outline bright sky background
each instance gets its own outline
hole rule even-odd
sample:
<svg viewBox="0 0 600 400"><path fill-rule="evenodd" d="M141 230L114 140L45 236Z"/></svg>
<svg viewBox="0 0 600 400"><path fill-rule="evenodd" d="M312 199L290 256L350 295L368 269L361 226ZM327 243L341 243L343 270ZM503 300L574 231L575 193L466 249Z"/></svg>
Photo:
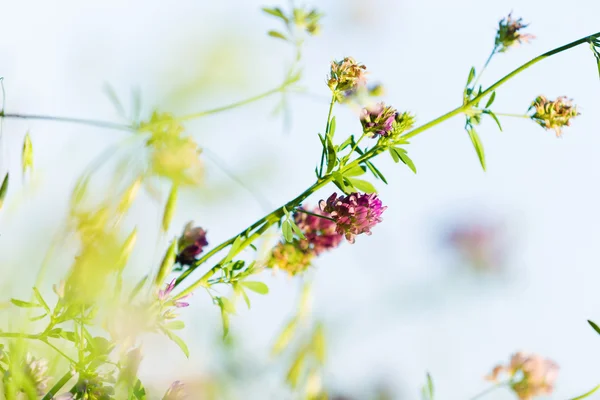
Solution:
<svg viewBox="0 0 600 400"><path fill-rule="evenodd" d="M433 375L440 398L466 399L487 387L481 377L517 350L535 351L554 360L562 366L554 398L562 399L582 393L599 383L600 339L586 323L586 319L600 320L600 254L599 129L600 83L591 50L584 45L532 67L498 91L494 107L500 112L523 113L538 94L571 96L583 111L560 140L528 120L503 118L504 133L488 120L479 129L487 154L488 172L482 172L460 116L415 138L407 150L418 167L417 175L387 159L377 162L391 185L378 185L383 202L389 207L374 233L319 259L315 275L315 314L328 325L331 345L328 383L348 391L384 381L397 390L401 398L416 399L427 370ZM0 29L0 76L4 76L8 111L118 121L114 109L101 90L108 81L128 104L131 87L141 88L145 117L155 107L180 114L223 105L277 86L293 53L286 45L265 35L279 23L259 12L261 1L102 1L4 1ZM324 128L328 93L325 80L330 60L350 55L367 65L374 81L382 82L388 91L384 101L416 113L421 124L457 106L470 66L480 68L491 50L497 22L511 10L528 22L536 41L497 57L483 76L484 86L540 53L600 30L600 2L589 0L452 1L332 0L315 4L326 13L322 35L306 41L303 82L312 96L297 95L292 102L292 130L285 133L281 118L271 116L277 98L188 124L189 131L275 207L288 201L312 183L320 146L316 133ZM0 252L3 265L36 271L50 236L60 223L76 173L103 149L125 137L125 133L66 124L5 120L2 167L17 170L23 134L31 130L40 185L9 204L1 223ZM439 229L447 218L484 213L504 220L511 233L509 273L501 278L482 278L454 270L439 245ZM258 203L243 189L235 188L222 197L216 188L235 184L207 160L207 186L198 193L184 194L170 238L190 219L207 228L211 245L219 243L265 214ZM233 320L233 332L243 333L244 346L262 358L280 326L294 310L300 281L264 274L272 292ZM172 377L195 369L210 370L211 353L206 332L219 330L218 312L204 293L197 293L186 313L193 356L189 362L161 338L148 359L161 363L144 371L147 376ZM136 256L140 271L158 259L166 245L147 233ZM338 134L359 132L358 119L351 109L337 108ZM155 230L161 207L149 202L136 211L142 227ZM248 389L249 396L264 399L264 386ZM335 189L332 185L310 199L312 205ZM3 288L9 293L32 284L22 281ZM488 399L511 399L508 393L499 392Z"/></svg>

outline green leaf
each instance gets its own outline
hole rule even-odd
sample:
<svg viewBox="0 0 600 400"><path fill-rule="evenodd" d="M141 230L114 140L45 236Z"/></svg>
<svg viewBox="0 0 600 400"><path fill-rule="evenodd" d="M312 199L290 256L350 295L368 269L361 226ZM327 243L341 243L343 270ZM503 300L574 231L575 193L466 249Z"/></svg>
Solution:
<svg viewBox="0 0 600 400"><path fill-rule="evenodd" d="M144 387L139 379L137 379L137 381L134 386L133 389L133 394L137 400L146 400L146 392Z"/></svg>
<svg viewBox="0 0 600 400"><path fill-rule="evenodd" d="M144 278L143 277L134 288L131 293L129 297L129 302L132 302L133 300L139 292L143 287L148 279L148 275L147 274Z"/></svg>
<svg viewBox="0 0 600 400"><path fill-rule="evenodd" d="M397 153L395 148L389 148L389 152L393 159L395 163L398 163L400 160L400 158Z"/></svg>
<svg viewBox="0 0 600 400"><path fill-rule="evenodd" d="M229 330L230 324L229 315L225 310L224 308L221 308L221 314L223 329L223 338L227 337Z"/></svg>
<svg viewBox="0 0 600 400"><path fill-rule="evenodd" d="M353 188L346 183L344 178L340 172L336 171L332 173L332 175L334 179L333 183L341 190L345 193L348 194L352 192Z"/></svg>
<svg viewBox="0 0 600 400"><path fill-rule="evenodd" d="M388 183L384 176L374 165L374 164L369 161L367 161L366 164L369 169L374 176L382 181L386 184L388 184Z"/></svg>
<svg viewBox="0 0 600 400"><path fill-rule="evenodd" d="M267 285L265 283L257 281L242 281L241 284L250 290L254 292L259 294L264 295L268 294L269 290Z"/></svg>
<svg viewBox="0 0 600 400"><path fill-rule="evenodd" d="M289 21L288 19L280 8L276 7L275 8L271 8L263 7L262 10L264 12L271 15L281 19L286 23L290 22Z"/></svg>
<svg viewBox="0 0 600 400"><path fill-rule="evenodd" d="M600 389L600 385L597 385L596 387L584 394L574 398L570 399L571 400L581 400L586 398L590 396L598 390Z"/></svg>
<svg viewBox="0 0 600 400"><path fill-rule="evenodd" d="M494 120L498 126L500 131L502 132L503 130L499 120L497 117L492 111L488 111L487 114L489 114Z"/></svg>
<svg viewBox="0 0 600 400"><path fill-rule="evenodd" d="M597 65L599 74L600 76L600 51L598 50L600 47L600 42L598 39L594 39L590 41L590 46L597 61Z"/></svg>
<svg viewBox="0 0 600 400"><path fill-rule="evenodd" d="M105 83L104 86L103 90L106 95L109 99L115 108L119 116L123 118L126 118L126 114L125 110L118 97L114 89L109 83Z"/></svg>
<svg viewBox="0 0 600 400"><path fill-rule="evenodd" d="M180 330L185 328L185 323L182 321L172 321L166 324L166 328L170 329L171 330Z"/></svg>
<svg viewBox="0 0 600 400"><path fill-rule="evenodd" d="M590 320L587 321L592 328L599 334L600 334L600 327L592 321Z"/></svg>
<svg viewBox="0 0 600 400"><path fill-rule="evenodd" d="M36 298L39 304L49 313L51 312L51 310L48 304L46 303L41 294L36 287L33 287L33 291Z"/></svg>
<svg viewBox="0 0 600 400"><path fill-rule="evenodd" d="M29 318L29 320L33 322L33 321L37 321L42 319L47 316L47 313L44 313L44 314L34 317Z"/></svg>
<svg viewBox="0 0 600 400"><path fill-rule="evenodd" d="M171 340L176 344L177 344L187 358L189 358L189 350L186 344L183 340L183 339L178 336L172 332L166 329L163 329L163 331L167 337Z"/></svg>
<svg viewBox="0 0 600 400"><path fill-rule="evenodd" d="M223 261L223 264L230 262L237 252L242 242L242 237L241 235L237 237L236 237L227 255Z"/></svg>
<svg viewBox="0 0 600 400"><path fill-rule="evenodd" d="M370 182L363 180L352 178L348 178L348 179L352 184L355 188L362 192L367 193L377 193L376 189Z"/></svg>
<svg viewBox="0 0 600 400"><path fill-rule="evenodd" d="M467 131L475 149L480 162L483 169L485 172L486 168L485 155L483 145L478 135L474 129L470 127Z"/></svg>
<svg viewBox="0 0 600 400"><path fill-rule="evenodd" d="M318 359L321 364L325 364L326 352L326 344L323 326L320 323L316 328L312 338L312 348L316 358Z"/></svg>
<svg viewBox="0 0 600 400"><path fill-rule="evenodd" d="M279 32L274 30L271 30L267 32L268 35L275 38L281 39L285 41L288 41L288 38L283 34Z"/></svg>
<svg viewBox="0 0 600 400"><path fill-rule="evenodd" d="M288 322L282 331L277 338L273 346L272 351L272 355L277 355L283 351L291 341L295 334L298 323L298 318L294 318Z"/></svg>
<svg viewBox="0 0 600 400"><path fill-rule="evenodd" d="M333 138L336 130L336 118L334 115L331 120L329 125L328 136L331 138Z"/></svg>
<svg viewBox="0 0 600 400"><path fill-rule="evenodd" d="M406 165L416 174L417 172L416 167L413 162L407 154L405 150L401 148L394 147L389 150L395 152L397 158L403 162Z"/></svg>
<svg viewBox="0 0 600 400"><path fill-rule="evenodd" d="M0 187L0 210L2 207L7 193L9 181L9 173L7 172Z"/></svg>
<svg viewBox="0 0 600 400"><path fill-rule="evenodd" d="M41 305L16 299L10 299L11 303L13 303L15 306L23 308L44 308Z"/></svg>
<svg viewBox="0 0 600 400"><path fill-rule="evenodd" d="M472 67L469 73L468 79L466 85L467 86L471 83L475 76L475 69L476 68Z"/></svg>
<svg viewBox="0 0 600 400"><path fill-rule="evenodd" d="M239 290L240 294L241 293L248 308L249 310L251 307L251 303L249 297L243 288L240 287Z"/></svg>
<svg viewBox="0 0 600 400"><path fill-rule="evenodd" d="M286 379L288 383L292 388L296 388L299 382L299 380L302 374L306 356L306 352L303 350L300 351L289 370Z"/></svg>
<svg viewBox="0 0 600 400"><path fill-rule="evenodd" d="M496 91L492 92L492 93L485 106L486 109L490 107L493 103L495 99L496 95Z"/></svg>
<svg viewBox="0 0 600 400"><path fill-rule="evenodd" d="M286 241L291 243L293 240L293 231L291 225L290 220L287 219L283 221L282 226L282 231L284 238Z"/></svg>
<svg viewBox="0 0 600 400"><path fill-rule="evenodd" d="M305 235L304 234L294 221L295 220L290 219L289 222L294 232L302 239L306 239Z"/></svg>
<svg viewBox="0 0 600 400"><path fill-rule="evenodd" d="M355 166L350 169L344 172L343 175L347 177L359 176L364 174L366 172L365 169L360 166Z"/></svg>
<svg viewBox="0 0 600 400"><path fill-rule="evenodd" d="M326 136L327 152L327 174L331 173L336 164L337 158L336 151L334 147L330 136Z"/></svg>
<svg viewBox="0 0 600 400"><path fill-rule="evenodd" d="M228 313L235 314L236 312L235 306L231 301L226 298L223 297L219 297L217 301L222 310Z"/></svg>

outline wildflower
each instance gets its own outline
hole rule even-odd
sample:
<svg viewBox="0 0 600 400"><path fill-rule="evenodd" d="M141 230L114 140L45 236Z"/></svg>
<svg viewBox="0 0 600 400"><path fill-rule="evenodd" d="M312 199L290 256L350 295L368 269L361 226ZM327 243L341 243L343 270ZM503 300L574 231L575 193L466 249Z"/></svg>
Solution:
<svg viewBox="0 0 600 400"><path fill-rule="evenodd" d="M199 227L192 228L194 222L189 222L185 227L183 232L178 242L179 252L175 261L182 265L192 265L196 259L196 257L202 253L204 248L208 245L206 237L206 232L203 228Z"/></svg>
<svg viewBox="0 0 600 400"><path fill-rule="evenodd" d="M512 18L511 13L507 17L502 19L499 23L499 25L495 40L495 45L498 52L506 52L509 48L521 43L528 42L536 37L534 35L521 33L520 30L527 27L528 24L522 24L522 18L516 19Z"/></svg>
<svg viewBox="0 0 600 400"><path fill-rule="evenodd" d="M317 256L325 251L330 250L336 247L341 243L342 235L336 232L336 223L332 220L311 215L301 212L296 212L294 216L295 223L302 231L306 239L299 240L299 244L302 249L312 252ZM326 216L318 207L310 211L315 214Z"/></svg>
<svg viewBox="0 0 600 400"><path fill-rule="evenodd" d="M520 400L530 400L537 396L551 394L554 388L554 383L557 377L558 371L558 366L551 360L545 359L538 355L518 352L512 356L508 366L504 366L500 365L495 367L490 375L485 379L496 381L498 377L501 373L507 373L510 378L510 386Z"/></svg>
<svg viewBox="0 0 600 400"><path fill-rule="evenodd" d="M184 384L180 381L174 381L170 386L161 400L184 400L187 398L187 394L184 389Z"/></svg>
<svg viewBox="0 0 600 400"><path fill-rule="evenodd" d="M27 353L24 361L23 370L24 378L28 380L35 389L39 396L45 395L50 378L46 374L48 370L48 364L46 360L42 359L36 359L29 353Z"/></svg>
<svg viewBox="0 0 600 400"><path fill-rule="evenodd" d="M352 57L347 57L340 61L333 61L331 64L330 76L328 82L329 87L337 96L337 100L341 101L343 97L343 92L353 91L366 85L366 81L365 72L366 68L364 65L357 63Z"/></svg>
<svg viewBox="0 0 600 400"><path fill-rule="evenodd" d="M292 243L284 242L278 243L273 249L269 260L267 266L271 268L278 268L289 273L291 276L305 271L309 267L314 256L314 253L307 249L303 249L298 239L294 239Z"/></svg>
<svg viewBox="0 0 600 400"><path fill-rule="evenodd" d="M157 294L157 298L162 302L166 302L168 299L171 293L175 287L176 279L173 279L171 282L166 285L165 289L159 290ZM173 302L173 305L178 308L181 308L188 307L190 303L179 301L189 296L186 296Z"/></svg>
<svg viewBox="0 0 600 400"><path fill-rule="evenodd" d="M327 200L321 200L320 205L321 210L330 214L336 223L336 232L344 236L350 243L354 243L356 235L364 233L370 235L372 227L382 221L381 215L386 208L376 194L356 193L356 192L349 195L337 197L337 193L332 194Z"/></svg>
<svg viewBox="0 0 600 400"><path fill-rule="evenodd" d="M387 106L383 103L378 103L373 106L363 108L360 117L361 124L362 124L364 133L369 134L373 137L378 135L383 136L389 135L393 128L396 117L398 114L397 110L390 106Z"/></svg>
<svg viewBox="0 0 600 400"><path fill-rule="evenodd" d="M549 101L545 96L538 96L530 106L529 111L536 111L529 117L534 121L544 128L547 129L554 129L558 138L562 133L562 127L566 126L570 126L571 119L576 117L581 114L577 110L577 106L572 104L572 100L566 98L566 96L562 96L553 101Z"/></svg>

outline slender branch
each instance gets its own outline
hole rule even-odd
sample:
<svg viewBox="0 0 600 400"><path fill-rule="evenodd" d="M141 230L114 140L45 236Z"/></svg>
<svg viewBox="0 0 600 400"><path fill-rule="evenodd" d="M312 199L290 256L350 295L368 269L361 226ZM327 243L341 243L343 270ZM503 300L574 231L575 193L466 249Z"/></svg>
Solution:
<svg viewBox="0 0 600 400"><path fill-rule="evenodd" d="M50 340L40 338L40 342L41 341L47 345L52 348L58 353L73 364L73 365L77 365L77 362L73 359L67 355L53 344L48 341Z"/></svg>
<svg viewBox="0 0 600 400"><path fill-rule="evenodd" d="M13 338L30 339L34 340L39 339L42 337L38 334L32 334L16 333L0 332L0 338Z"/></svg>
<svg viewBox="0 0 600 400"><path fill-rule="evenodd" d="M540 61L553 55L587 42L600 36L600 32L598 32L547 52L529 61L505 76L466 103L429 122L414 129L402 136L403 139L409 139L451 118L468 110L482 98L489 94L516 75ZM256 235L246 236L257 227L262 226L261 230L274 222L269 222L275 217L280 218L283 213L283 206L287 209L295 209L305 199L318 189L332 181L332 173L319 179L310 187L293 200L260 219L244 231L222 243L199 260L178 278L176 284L180 284L192 271L218 252L232 244L238 236L245 236L249 239L244 242L249 244ZM341 168L339 172L343 173L365 161L370 159L385 151L385 147L375 146L347 165ZM187 294L197 287L205 284L209 278L221 268L218 263L200 279L178 295ZM330 111L328 115L327 130L329 129L331 113L334 101L330 105Z"/></svg>
<svg viewBox="0 0 600 400"><path fill-rule="evenodd" d="M496 53L498 48L497 45L496 45L486 61L480 72L477 75L475 82L473 84L473 90L475 91L477 87L477 85L487 67Z"/></svg>
<svg viewBox="0 0 600 400"><path fill-rule="evenodd" d="M582 400L590 396L598 390L600 389L600 385L597 385L596 387L582 395L576 397L569 400Z"/></svg>
<svg viewBox="0 0 600 400"><path fill-rule="evenodd" d="M295 211L300 212L313 216L324 219L332 221L336 221L333 218L311 212L306 210L302 208L296 208Z"/></svg>
<svg viewBox="0 0 600 400"><path fill-rule="evenodd" d="M71 371L67 371L61 378L50 390L42 399L43 400L52 400L59 390L61 390L64 385L73 377L73 373Z"/></svg>
<svg viewBox="0 0 600 400"><path fill-rule="evenodd" d="M532 118L528 115L524 114L502 113L499 113L495 112L493 113L497 116L511 117L518 118L523 118L528 119Z"/></svg>
<svg viewBox="0 0 600 400"><path fill-rule="evenodd" d="M331 118L332 113L334 104L335 104L336 98L334 93L332 97L329 107L329 108L326 125L325 134L325 138L329 134ZM322 143L323 147L320 164L319 171L319 177L322 177L323 168L325 157L325 149L326 147L324 143Z"/></svg>
<svg viewBox="0 0 600 400"><path fill-rule="evenodd" d="M176 118L180 121L184 121L202 117L209 115L218 113L242 106L265 98L273 94L280 92L286 88L289 84L289 82L285 82L285 83L275 88L268 91L252 97L227 105L183 116Z"/></svg>
<svg viewBox="0 0 600 400"><path fill-rule="evenodd" d="M58 122L71 123L93 126L110 129L131 131L134 127L130 125L120 124L111 122L76 118L55 116L28 114L10 113L0 112L0 119L9 118L31 120L42 120Z"/></svg>
<svg viewBox="0 0 600 400"><path fill-rule="evenodd" d="M479 399L483 397L501 387L509 385L512 381L504 381L496 384L488 388L471 398L470 400L474 400Z"/></svg>

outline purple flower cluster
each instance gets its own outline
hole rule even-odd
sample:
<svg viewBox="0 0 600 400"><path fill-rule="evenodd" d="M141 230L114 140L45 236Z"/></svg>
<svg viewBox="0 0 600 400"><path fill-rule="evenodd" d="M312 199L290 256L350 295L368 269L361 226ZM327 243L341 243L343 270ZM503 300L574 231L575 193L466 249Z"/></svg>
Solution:
<svg viewBox="0 0 600 400"><path fill-rule="evenodd" d="M376 194L372 194L352 193L346 196L338 196L335 192L326 201L321 199L320 206L321 210L331 215L336 224L336 232L345 236L349 243L354 243L356 235L364 233L370 235L372 227L382 221L381 215L386 208Z"/></svg>
<svg viewBox="0 0 600 400"><path fill-rule="evenodd" d="M382 102L369 107L365 107L361 112L360 119L364 132L373 136L388 136L392 131L395 120L398 113L396 109L390 106L387 106Z"/></svg>
<svg viewBox="0 0 600 400"><path fill-rule="evenodd" d="M306 238L298 243L302 248L310 251L317 255L337 247L342 242L342 235L336 232L336 223L332 220L311 215L301 212L296 212L294 216L295 223L302 231ZM327 217L327 215L317 207L309 212Z"/></svg>
<svg viewBox="0 0 600 400"><path fill-rule="evenodd" d="M175 287L176 279L174 279L166 285L165 289L159 290L157 294L157 298L162 302L166 302L169 298L171 294ZM190 303L180 301L189 296L185 296L180 299L173 302L172 305L178 308L188 307Z"/></svg>
<svg viewBox="0 0 600 400"><path fill-rule="evenodd" d="M192 265L196 260L197 256L201 254L203 250L208 244L206 237L206 232L203 228L199 227L192 228L193 222L189 222L184 229L184 231L178 241L179 254L177 256L176 261L181 265Z"/></svg>

